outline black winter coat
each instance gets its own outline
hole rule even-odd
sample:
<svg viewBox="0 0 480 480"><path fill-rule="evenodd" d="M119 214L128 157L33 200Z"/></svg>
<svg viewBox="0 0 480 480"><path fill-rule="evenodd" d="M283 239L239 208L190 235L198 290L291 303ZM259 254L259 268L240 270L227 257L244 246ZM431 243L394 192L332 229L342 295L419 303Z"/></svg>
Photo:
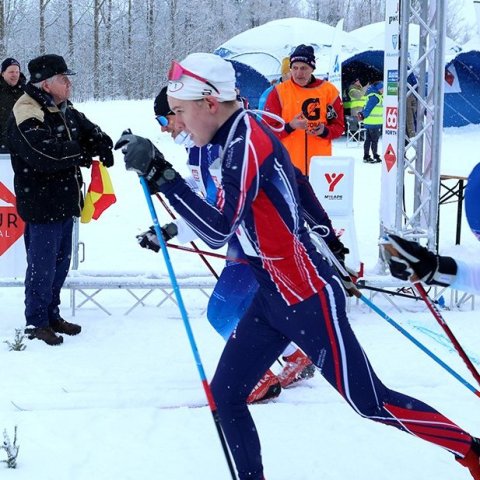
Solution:
<svg viewBox="0 0 480 480"><path fill-rule="evenodd" d="M21 97L25 83L25 76L21 72L18 84L14 86L9 85L0 75L0 153L9 152L6 145L7 137L7 122L10 114L16 101Z"/></svg>
<svg viewBox="0 0 480 480"><path fill-rule="evenodd" d="M20 216L25 222L42 223L50 223L80 215L83 205L82 186L83 182L79 165L83 165L91 159L82 145L92 130L99 129L67 101L61 111L55 104L50 96L28 82L25 86L25 94L18 100L13 109L13 115L9 118L7 130L7 140L14 172L14 184L17 201L17 209Z"/></svg>

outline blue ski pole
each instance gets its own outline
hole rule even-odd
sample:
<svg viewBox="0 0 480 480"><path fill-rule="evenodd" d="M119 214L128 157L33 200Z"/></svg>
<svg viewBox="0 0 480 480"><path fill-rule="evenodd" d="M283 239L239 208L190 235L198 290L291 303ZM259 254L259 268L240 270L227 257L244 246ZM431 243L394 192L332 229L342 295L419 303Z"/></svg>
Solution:
<svg viewBox="0 0 480 480"><path fill-rule="evenodd" d="M477 396L480 397L480 391L478 390L471 384L450 367L418 340L371 301L357 290L359 294L354 293L354 295L365 303L374 311L384 319L431 358L461 383L470 390Z"/></svg>
<svg viewBox="0 0 480 480"><path fill-rule="evenodd" d="M193 333L188 316L173 268L165 242L163 238L155 208L153 204L147 182L143 176L140 176L140 182L142 186L154 226L155 231L158 238L173 289L181 314L198 371L207 400L219 437L232 479L236 480L236 476L233 464L224 435L214 399L208 382L206 376Z"/></svg>

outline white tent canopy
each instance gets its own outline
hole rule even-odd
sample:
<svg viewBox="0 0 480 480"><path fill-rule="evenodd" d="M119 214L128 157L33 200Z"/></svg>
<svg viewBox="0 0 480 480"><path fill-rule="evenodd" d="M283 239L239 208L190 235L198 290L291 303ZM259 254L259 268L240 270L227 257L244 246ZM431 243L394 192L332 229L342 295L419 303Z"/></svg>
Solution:
<svg viewBox="0 0 480 480"><path fill-rule="evenodd" d="M317 62L316 75L324 75L328 73L330 61L330 52L337 30L333 27L317 21L299 18L287 18L272 21L258 27L240 33L220 46L215 52L226 58L238 60L251 66L270 79L277 78L280 74L281 61L284 57L289 56L298 44L308 44L314 47ZM356 39L354 35L340 30L342 49L342 56L348 57L364 48L362 42Z"/></svg>
<svg viewBox="0 0 480 480"><path fill-rule="evenodd" d="M383 51L385 48L385 22L384 21L366 25L350 32L350 34L362 39L368 50L378 50ZM409 52L411 60L414 62L418 59L419 35L419 25L413 24L409 24ZM453 40L447 37L445 47L446 60L447 62L455 56L462 48L453 41Z"/></svg>

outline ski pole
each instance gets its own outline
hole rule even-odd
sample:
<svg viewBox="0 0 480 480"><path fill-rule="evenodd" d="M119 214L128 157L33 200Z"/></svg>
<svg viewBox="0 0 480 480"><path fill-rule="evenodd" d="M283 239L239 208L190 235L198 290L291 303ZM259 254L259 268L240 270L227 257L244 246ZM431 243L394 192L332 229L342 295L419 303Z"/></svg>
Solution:
<svg viewBox="0 0 480 480"><path fill-rule="evenodd" d="M321 236L314 234L312 240L319 250L326 258L330 259L337 271L344 281L348 282L352 285L347 289L350 293L361 300L380 316L401 333L416 346L450 374L463 385L471 391L478 397L480 397L480 391L444 362L435 354L383 311L364 295L360 291L354 284L345 268L333 254Z"/></svg>
<svg viewBox="0 0 480 480"><path fill-rule="evenodd" d="M216 405L203 366L188 316L170 258L161 231L156 211L152 201L147 182L143 176L140 176L140 182L142 186L154 226L164 258L175 295L181 314L191 348L206 397L220 441L228 466L231 476L233 480L237 479L232 460L228 448L222 428Z"/></svg>
<svg viewBox="0 0 480 480"><path fill-rule="evenodd" d="M195 251L196 251L202 260L209 270L217 280L219 279L219 275L217 274L215 270L205 257L205 253L201 251L193 241L190 242L190 243ZM170 216L171 216L174 221L176 218L175 214L173 212L159 193L155 193L156 196Z"/></svg>
<svg viewBox="0 0 480 480"><path fill-rule="evenodd" d="M480 391L477 389L436 355L418 340L371 301L357 290L358 295L354 295L361 300L391 325L401 333L409 340L456 379L467 388L473 392L476 396L480 397Z"/></svg>
<svg viewBox="0 0 480 480"><path fill-rule="evenodd" d="M470 359L445 321L443 317L428 295L420 281L416 279L413 283L422 298L426 304L431 313L442 328L452 343L456 350L479 385L480 385L480 375Z"/></svg>
<svg viewBox="0 0 480 480"><path fill-rule="evenodd" d="M167 243L166 246L170 248L179 250L203 255L221 259L228 261L232 261L234 262L248 264L247 260L242 258L232 257L226 256L222 254L218 254L213 252L209 252L204 250L196 249L175 244Z"/></svg>

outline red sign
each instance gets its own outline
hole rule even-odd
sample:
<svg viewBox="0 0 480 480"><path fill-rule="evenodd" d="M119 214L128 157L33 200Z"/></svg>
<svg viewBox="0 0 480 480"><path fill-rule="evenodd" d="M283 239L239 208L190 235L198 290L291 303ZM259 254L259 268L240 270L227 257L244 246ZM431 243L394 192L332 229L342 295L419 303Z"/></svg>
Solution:
<svg viewBox="0 0 480 480"><path fill-rule="evenodd" d="M336 186L344 176L343 172L339 174L333 173L331 174L325 173L325 177L327 182L329 186L329 192L333 192Z"/></svg>
<svg viewBox="0 0 480 480"><path fill-rule="evenodd" d="M386 128L393 129L397 129L398 125L398 111L397 107L386 107Z"/></svg>
<svg viewBox="0 0 480 480"><path fill-rule="evenodd" d="M395 164L397 158L394 150L391 144L389 144L385 152L384 156L387 169L388 173L390 171Z"/></svg>
<svg viewBox="0 0 480 480"><path fill-rule="evenodd" d="M13 193L0 181L0 257L24 234L24 223L18 214L16 208L16 199ZM6 203L11 205L2 205L2 203Z"/></svg>

